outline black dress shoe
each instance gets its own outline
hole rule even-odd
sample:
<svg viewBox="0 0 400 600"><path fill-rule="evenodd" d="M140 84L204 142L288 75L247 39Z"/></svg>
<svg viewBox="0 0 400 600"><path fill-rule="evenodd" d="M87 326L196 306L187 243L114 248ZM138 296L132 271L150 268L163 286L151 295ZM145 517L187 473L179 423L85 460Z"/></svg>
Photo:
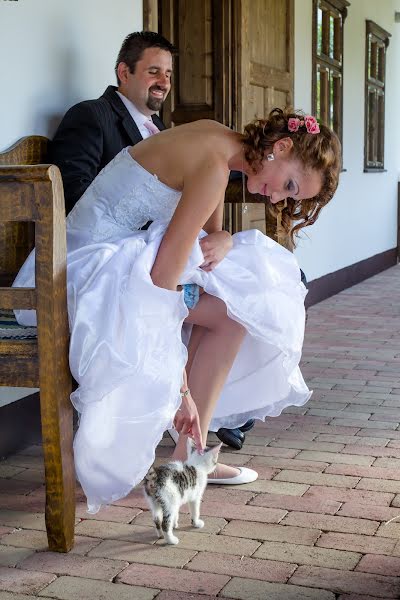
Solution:
<svg viewBox="0 0 400 600"><path fill-rule="evenodd" d="M249 431L254 427L255 423L255 419L249 419L245 424L239 427L240 431L241 431L244 433L248 432Z"/></svg>
<svg viewBox="0 0 400 600"><path fill-rule="evenodd" d="M233 448L234 449L239 450L242 448L245 438L245 434L238 428L230 429L224 428L220 428L216 433L217 437L225 444Z"/></svg>

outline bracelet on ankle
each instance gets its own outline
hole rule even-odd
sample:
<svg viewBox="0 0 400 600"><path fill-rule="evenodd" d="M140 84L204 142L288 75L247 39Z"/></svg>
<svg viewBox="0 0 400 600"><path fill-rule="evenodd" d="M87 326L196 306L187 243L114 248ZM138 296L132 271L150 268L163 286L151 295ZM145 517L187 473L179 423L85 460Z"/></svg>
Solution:
<svg viewBox="0 0 400 600"><path fill-rule="evenodd" d="M188 388L184 391L180 391L180 395L182 399L190 394L190 389Z"/></svg>

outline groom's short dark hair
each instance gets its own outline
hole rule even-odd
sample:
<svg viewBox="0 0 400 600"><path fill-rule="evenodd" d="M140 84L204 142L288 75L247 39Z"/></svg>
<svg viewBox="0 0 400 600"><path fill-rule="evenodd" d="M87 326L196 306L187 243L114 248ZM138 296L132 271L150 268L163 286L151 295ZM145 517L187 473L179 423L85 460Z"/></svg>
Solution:
<svg viewBox="0 0 400 600"><path fill-rule="evenodd" d="M119 63L123 62L128 65L129 69L132 74L135 72L136 64L141 58L144 51L148 48L156 47L169 52L173 55L177 53L177 49L168 40L158 33L150 31L142 31L129 34L124 40L118 55L115 67L115 72L119 86L120 82L117 71Z"/></svg>

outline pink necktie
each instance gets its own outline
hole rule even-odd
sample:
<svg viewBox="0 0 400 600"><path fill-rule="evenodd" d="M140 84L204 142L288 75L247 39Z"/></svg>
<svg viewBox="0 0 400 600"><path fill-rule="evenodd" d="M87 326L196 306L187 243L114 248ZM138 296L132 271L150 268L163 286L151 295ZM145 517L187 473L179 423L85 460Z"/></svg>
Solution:
<svg viewBox="0 0 400 600"><path fill-rule="evenodd" d="M144 126L147 128L150 133L150 136L154 134L156 134L160 132L160 131L154 123L150 120L144 122Z"/></svg>

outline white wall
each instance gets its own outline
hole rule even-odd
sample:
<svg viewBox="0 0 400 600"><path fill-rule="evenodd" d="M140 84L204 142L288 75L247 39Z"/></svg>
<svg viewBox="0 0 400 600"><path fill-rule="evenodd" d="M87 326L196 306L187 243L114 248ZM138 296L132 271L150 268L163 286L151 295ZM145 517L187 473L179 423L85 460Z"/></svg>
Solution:
<svg viewBox="0 0 400 600"><path fill-rule="evenodd" d="M67 109L79 100L99 97L109 84L115 84L114 65L118 51L124 38L128 33L142 29L142 0L0 0L0 79L1 83L0 106L0 151L24 135L37 134L52 136L59 121Z"/></svg>
<svg viewBox="0 0 400 600"><path fill-rule="evenodd" d="M400 9L399 0L352 0L345 25L344 56L344 166L347 171L342 175L339 189L333 201L322 213L317 223L304 234L296 252L301 265L311 280L396 246L397 196L397 182L400 172L400 124L398 116L400 104L400 24L394 24L394 11ZM123 38L128 32L142 29L142 0L17 0L0 0L0 79L1 83L0 106L0 151L22 136L35 133L51 136L66 109L78 101L99 96L108 84L114 83L114 62ZM372 19L393 34L387 54L386 127L385 153L386 173L363 174L364 122L364 86L365 18ZM311 26L312 0L295 0L295 105L311 112Z"/></svg>
<svg viewBox="0 0 400 600"><path fill-rule="evenodd" d="M400 68L400 24L394 22L394 11L400 9L399 0L351 0L344 28L344 86L343 109L343 153L346 172L342 173L338 190L333 200L322 212L316 224L306 230L296 251L297 258L310 281L396 246L397 242L397 182L400 177ZM392 34L387 54L385 134L385 163L386 173L363 173L364 147L365 19L371 19ZM311 112L312 0L295 0L295 106Z"/></svg>
<svg viewBox="0 0 400 600"><path fill-rule="evenodd" d="M61 118L68 108L80 100L99 97L109 84L115 84L114 65L120 47L124 38L128 33L142 29L142 0L0 0L0 80L1 84L0 103L0 150L4 149L21 137L30 134L52 136ZM23 388L0 388L0 407L36 391Z"/></svg>

